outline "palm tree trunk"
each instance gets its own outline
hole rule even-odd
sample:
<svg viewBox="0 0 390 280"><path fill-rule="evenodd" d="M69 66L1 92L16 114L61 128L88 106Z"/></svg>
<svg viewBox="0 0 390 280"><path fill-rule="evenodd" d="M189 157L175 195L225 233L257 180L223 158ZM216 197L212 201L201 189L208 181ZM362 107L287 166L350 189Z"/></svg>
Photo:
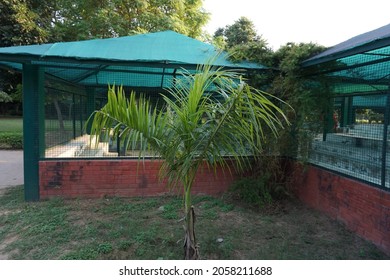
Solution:
<svg viewBox="0 0 390 280"><path fill-rule="evenodd" d="M196 242L195 229L195 222L196 220L195 215L195 211L191 201L191 186L194 178L189 179L189 183L185 189L185 213L186 217L185 222L185 226L184 249L184 260L195 260L199 259L199 253L198 246ZM188 176L191 177L193 176Z"/></svg>
<svg viewBox="0 0 390 280"><path fill-rule="evenodd" d="M188 260L195 260L199 259L199 253L198 246L196 242L195 229L195 213L194 208L192 205L186 217L186 229L185 234L184 249L185 259Z"/></svg>

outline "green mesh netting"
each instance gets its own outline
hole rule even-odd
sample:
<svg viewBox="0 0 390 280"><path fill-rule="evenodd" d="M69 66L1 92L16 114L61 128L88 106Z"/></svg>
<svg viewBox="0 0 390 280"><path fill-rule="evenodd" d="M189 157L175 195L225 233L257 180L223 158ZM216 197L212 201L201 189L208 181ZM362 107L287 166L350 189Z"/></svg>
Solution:
<svg viewBox="0 0 390 280"><path fill-rule="evenodd" d="M310 152L309 161L314 164L373 184L388 189L390 188L390 161L389 134L390 78L390 46L384 46L377 48L377 42L373 41L364 46L360 45L356 47L356 54L350 49L342 49L342 44L336 47L337 52L331 49L306 62L304 68L307 78L312 81L318 79L324 83L334 96L331 101L332 105L331 115L332 125L325 128L323 133L314 139ZM343 57L342 52L347 52L350 54ZM332 60L332 56L339 57Z"/></svg>

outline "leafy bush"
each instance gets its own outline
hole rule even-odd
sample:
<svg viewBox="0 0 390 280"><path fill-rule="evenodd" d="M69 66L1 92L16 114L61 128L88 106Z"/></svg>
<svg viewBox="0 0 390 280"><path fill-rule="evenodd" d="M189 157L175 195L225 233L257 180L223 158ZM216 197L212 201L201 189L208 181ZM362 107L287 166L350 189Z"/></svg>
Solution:
<svg viewBox="0 0 390 280"><path fill-rule="evenodd" d="M0 149L23 149L23 134L20 132L0 132Z"/></svg>
<svg viewBox="0 0 390 280"><path fill-rule="evenodd" d="M270 177L269 173L257 178L244 178L237 181L233 183L230 190L233 194L237 195L238 199L239 199L248 204L253 206L262 207L273 202L273 200L269 186L269 181Z"/></svg>
<svg viewBox="0 0 390 280"><path fill-rule="evenodd" d="M6 92L0 91L0 102L2 103L6 103L11 102L13 101L11 97L12 96L9 96Z"/></svg>

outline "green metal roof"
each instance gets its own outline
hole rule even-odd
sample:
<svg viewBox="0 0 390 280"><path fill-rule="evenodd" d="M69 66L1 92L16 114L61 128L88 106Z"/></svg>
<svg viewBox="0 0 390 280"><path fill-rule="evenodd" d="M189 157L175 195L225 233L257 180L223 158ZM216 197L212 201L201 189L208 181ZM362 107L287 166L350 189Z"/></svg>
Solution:
<svg viewBox="0 0 390 280"><path fill-rule="evenodd" d="M371 52L375 50L388 47L390 44L390 24L389 24L376 29L359 35L349 39L334 46L321 53L310 58L303 62L303 66L305 67L318 64L336 60L339 59L352 56L358 54L370 53L378 55L378 51L376 52Z"/></svg>
<svg viewBox="0 0 390 280"><path fill-rule="evenodd" d="M390 24L357 36L343 42L303 62L302 66L307 77L311 78L322 77L327 77L328 86L332 86L334 93L338 95L365 94L382 94L388 92L390 84Z"/></svg>
<svg viewBox="0 0 390 280"><path fill-rule="evenodd" d="M228 55L224 52L220 52L211 45L171 31L160 32L115 38L90 40L84 41L0 48L0 65L20 70L23 63L28 63L45 66L45 73L52 77L83 85L95 85L119 84L132 87L150 87L154 88L169 87L174 77L184 70L195 70L198 65L207 63L212 57L218 57L212 62L216 66L235 69L252 70L263 70L267 68L258 64L248 62L234 63L228 60Z"/></svg>

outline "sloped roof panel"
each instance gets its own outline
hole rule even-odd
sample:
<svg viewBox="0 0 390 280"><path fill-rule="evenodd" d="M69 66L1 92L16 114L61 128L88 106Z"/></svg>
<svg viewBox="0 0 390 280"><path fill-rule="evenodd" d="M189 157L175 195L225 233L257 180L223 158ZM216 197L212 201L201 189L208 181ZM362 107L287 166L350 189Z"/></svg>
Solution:
<svg viewBox="0 0 390 280"><path fill-rule="evenodd" d="M102 61L113 62L117 61L126 62L136 62L193 65L205 64L209 58L219 55L215 62L217 66L244 68L249 69L262 69L266 67L258 64L246 62L238 63L234 63L228 60L226 53L221 53L211 45L177 33L172 31L159 32L124 37L104 39L97 39L85 41L56 43L52 44L23 46L0 48L0 60L11 60L17 62L18 59L28 57L32 60L49 61L55 61L55 58L79 61Z"/></svg>
<svg viewBox="0 0 390 280"><path fill-rule="evenodd" d="M128 86L140 86L140 85L153 87L157 85L164 86L169 84L167 76L172 75L174 69L195 69L198 65L207 63L214 59L212 63L216 66L238 69L255 70L261 70L267 68L259 64L247 62L234 63L229 60L227 53L218 51L211 45L177 33L172 31L156 32L124 37L73 42L68 42L49 44L0 48L0 64L20 70L22 63L30 63L45 66L45 72L52 76L75 83L84 84L106 85L108 82L115 81Z"/></svg>
<svg viewBox="0 0 390 280"><path fill-rule="evenodd" d="M309 66L334 60L366 52L385 47L390 45L390 24L389 24L376 29L359 35L349 39L334 46L323 52L304 61L303 66Z"/></svg>

